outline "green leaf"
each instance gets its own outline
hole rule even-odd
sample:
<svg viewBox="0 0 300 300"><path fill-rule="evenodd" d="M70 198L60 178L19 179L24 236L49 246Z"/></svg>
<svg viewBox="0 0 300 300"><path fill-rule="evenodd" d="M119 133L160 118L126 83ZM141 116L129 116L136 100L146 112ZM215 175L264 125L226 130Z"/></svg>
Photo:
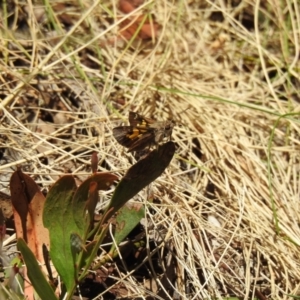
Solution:
<svg viewBox="0 0 300 300"><path fill-rule="evenodd" d="M116 243L113 243L112 248L111 246L110 253L111 257L113 257L113 253L116 247L116 245L119 245L128 235L136 226L144 216L145 214L145 210L142 204L136 204L131 206L127 205L123 206L119 211L116 218L116 227L114 237Z"/></svg>
<svg viewBox="0 0 300 300"><path fill-rule="evenodd" d="M27 274L35 290L41 299L53 300L57 300L57 297L56 297L54 292L50 285L47 281L45 277L45 276L41 270L35 257L23 239L18 239L17 246L18 248L21 252L25 263L27 268Z"/></svg>
<svg viewBox="0 0 300 300"><path fill-rule="evenodd" d="M140 160L128 170L124 177L121 180L116 188L109 205L106 210L107 213L105 217L107 221L116 211L117 211L130 199L134 196L146 186L155 180L156 178L160 176L169 164L175 152L175 145L173 142L169 141L151 152L144 158Z"/></svg>
<svg viewBox="0 0 300 300"><path fill-rule="evenodd" d="M75 221L77 225L79 231L77 231L79 235L84 236L86 228L89 224L88 218L86 218L87 202L89 194L90 187L93 182L97 182L97 190L105 190L110 187L113 182L119 178L115 175L107 172L101 173L96 173L91 176L80 185L77 190L74 196L72 206Z"/></svg>
<svg viewBox="0 0 300 300"><path fill-rule="evenodd" d="M43 216L44 226L48 228L50 237L50 256L52 261L62 280L66 287L68 293L72 293L72 292L76 285L75 278L75 269L72 257L71 245L70 243L71 233L77 232L78 228L73 218L72 203L73 196L77 188L73 176L69 175L60 178L52 187L47 195Z"/></svg>

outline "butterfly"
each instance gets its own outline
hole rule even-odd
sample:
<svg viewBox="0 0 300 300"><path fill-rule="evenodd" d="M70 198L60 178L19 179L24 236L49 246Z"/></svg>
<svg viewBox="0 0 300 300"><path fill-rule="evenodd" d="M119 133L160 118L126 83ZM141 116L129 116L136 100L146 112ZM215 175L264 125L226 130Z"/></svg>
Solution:
<svg viewBox="0 0 300 300"><path fill-rule="evenodd" d="M157 121L143 116L137 113L130 111L129 114L129 120L130 126L120 126L113 128L113 134L118 143L127 148L128 148L128 152L137 151L141 151L147 147L149 147L154 144L158 144L166 138L171 138L173 127L174 129L175 123L173 120L167 121Z"/></svg>

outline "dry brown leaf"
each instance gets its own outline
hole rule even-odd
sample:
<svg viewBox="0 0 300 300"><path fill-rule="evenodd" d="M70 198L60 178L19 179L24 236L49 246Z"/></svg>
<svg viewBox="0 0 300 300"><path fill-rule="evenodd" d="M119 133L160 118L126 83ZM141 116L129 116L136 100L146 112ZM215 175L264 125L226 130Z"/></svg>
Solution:
<svg viewBox="0 0 300 300"><path fill-rule="evenodd" d="M122 37L128 40L132 38L136 33L140 26L141 26L140 30L136 36L142 40L153 39L157 37L158 33L159 25L155 22L153 20L150 16L146 16L140 13L139 15L129 18L121 23L119 33ZM141 5L143 1L120 0L119 5L120 10L124 13L129 13L131 12L140 5ZM141 25L142 21L143 23L142 27Z"/></svg>

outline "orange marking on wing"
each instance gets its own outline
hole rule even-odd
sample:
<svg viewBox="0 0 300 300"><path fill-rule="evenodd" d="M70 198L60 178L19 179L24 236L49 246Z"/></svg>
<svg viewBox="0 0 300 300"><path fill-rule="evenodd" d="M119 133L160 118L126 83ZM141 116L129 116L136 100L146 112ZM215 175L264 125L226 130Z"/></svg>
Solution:
<svg viewBox="0 0 300 300"><path fill-rule="evenodd" d="M127 138L133 139L139 136L140 132L138 129L133 129L133 133L130 135L126 135L129 137Z"/></svg>

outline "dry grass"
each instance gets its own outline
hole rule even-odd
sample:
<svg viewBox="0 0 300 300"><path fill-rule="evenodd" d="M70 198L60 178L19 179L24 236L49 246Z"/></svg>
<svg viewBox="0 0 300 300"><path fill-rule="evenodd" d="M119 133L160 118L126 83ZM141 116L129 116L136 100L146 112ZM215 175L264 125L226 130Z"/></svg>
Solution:
<svg viewBox="0 0 300 300"><path fill-rule="evenodd" d="M300 274L298 248L300 244L299 159L300 141L299 107L300 95L299 67L300 11L298 0L268 1L233 1L237 6L225 5L223 1L147 1L138 9L142 12L149 11L161 27L159 34L151 41L115 42L122 16L115 1L69 1L69 6L57 3L51 7L45 2L32 6L30 1L17 5L2 6L0 96L0 126L1 142L5 152L0 166L1 190L6 191L10 174L20 164L45 188L65 172L72 172L79 177L89 171L89 158L93 150L98 151L101 162L99 169L123 173L131 165L132 159L112 136L112 127L126 120L129 109L161 120L173 117L178 125L174 130L173 139L178 145L177 153L167 171L139 196L145 201L153 196L157 200L149 204L152 214L147 215L147 229L149 239L158 234L163 240L157 247L165 277L157 274L155 284L160 292L153 288L146 290L149 279L144 282L123 273L118 274L131 295L149 295L159 293L161 299L212 299L235 295L245 299L256 297L260 299L288 299L289 295L300 295Z"/></svg>

